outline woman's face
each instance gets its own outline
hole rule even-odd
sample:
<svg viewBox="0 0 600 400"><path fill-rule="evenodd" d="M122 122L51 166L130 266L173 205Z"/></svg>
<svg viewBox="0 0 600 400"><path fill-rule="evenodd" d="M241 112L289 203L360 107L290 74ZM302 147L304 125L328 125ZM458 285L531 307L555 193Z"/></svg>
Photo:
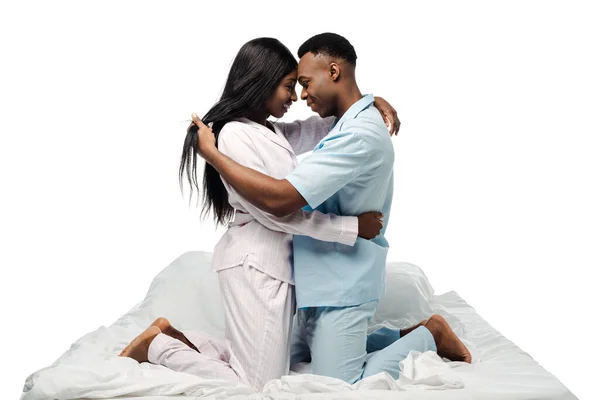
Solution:
<svg viewBox="0 0 600 400"><path fill-rule="evenodd" d="M297 70L293 70L292 72L282 78L278 85L268 100L267 98L266 104L267 112L276 118L281 118L286 113L293 102L297 101L297 97L295 89L297 78Z"/></svg>

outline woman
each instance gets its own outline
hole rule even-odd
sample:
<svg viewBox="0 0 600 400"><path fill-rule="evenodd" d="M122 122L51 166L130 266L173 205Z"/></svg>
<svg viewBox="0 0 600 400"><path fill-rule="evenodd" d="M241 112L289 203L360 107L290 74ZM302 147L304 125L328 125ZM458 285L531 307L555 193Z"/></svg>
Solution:
<svg viewBox="0 0 600 400"><path fill-rule="evenodd" d="M212 266L218 273L225 311L225 335L242 367L248 384L259 389L269 380L280 377L289 371L290 336L295 305L293 285L291 243L292 235L307 235L322 241L337 242L351 246L359 235L370 240L377 235L382 225L380 212L364 213L358 217L299 211L283 218L277 218L256 208L237 193L222 179L213 167L207 164L204 172L203 191L204 197L203 214L213 211L217 223L228 224L228 229L215 247ZM205 114L202 123L211 124L220 151L241 164L276 178L283 178L297 166L296 154L312 149L326 134L333 120L316 117L288 124L266 121L269 116L282 117L297 98L294 88L297 77L297 62L289 50L275 38L259 38L246 43L239 51L233 63L221 99ZM199 188L195 177L196 165L197 126L191 124L184 145L180 168L180 181L186 173L191 188ZM378 108L389 113L391 122L396 112L379 98Z"/></svg>

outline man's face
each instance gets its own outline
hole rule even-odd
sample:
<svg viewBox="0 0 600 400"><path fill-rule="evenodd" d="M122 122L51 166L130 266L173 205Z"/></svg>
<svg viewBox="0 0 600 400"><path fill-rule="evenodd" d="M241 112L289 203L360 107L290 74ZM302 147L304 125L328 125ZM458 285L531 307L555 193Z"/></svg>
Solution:
<svg viewBox="0 0 600 400"><path fill-rule="evenodd" d="M330 63L327 57L316 55L308 51L300 60L298 66L298 83L302 86L301 99L305 100L310 108L324 118L335 114L334 113L337 95L336 90L335 83L330 73Z"/></svg>

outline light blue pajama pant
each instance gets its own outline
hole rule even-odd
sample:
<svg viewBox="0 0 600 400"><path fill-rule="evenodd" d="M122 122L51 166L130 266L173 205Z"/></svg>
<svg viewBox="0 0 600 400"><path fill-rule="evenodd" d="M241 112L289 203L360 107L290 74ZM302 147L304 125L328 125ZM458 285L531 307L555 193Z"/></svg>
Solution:
<svg viewBox="0 0 600 400"><path fill-rule="evenodd" d="M387 372L396 380L399 376L399 362L406 358L411 349L422 352L429 351L437 351L434 339L428 329L420 327L403 337L399 337L399 331L383 328L367 336L368 323L375 312L377 305L376 301L348 307L313 307L300 309L295 316L291 348L291 365L301 362L311 362L312 374L323 375L338 378L353 384L362 378L382 372Z"/></svg>

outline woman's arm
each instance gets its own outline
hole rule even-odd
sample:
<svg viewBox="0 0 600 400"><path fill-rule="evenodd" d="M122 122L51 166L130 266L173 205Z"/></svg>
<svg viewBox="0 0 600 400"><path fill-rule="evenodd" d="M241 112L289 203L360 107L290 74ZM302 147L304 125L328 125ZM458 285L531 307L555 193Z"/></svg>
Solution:
<svg viewBox="0 0 600 400"><path fill-rule="evenodd" d="M374 97L374 105L379 111L386 125L390 131L390 136L397 135L400 128L401 123L398 117L395 109L384 99L380 97Z"/></svg>
<svg viewBox="0 0 600 400"><path fill-rule="evenodd" d="M335 122L335 117L322 118L316 115L303 120L297 120L291 123L281 122L273 122L281 131L290 144L295 154L298 155L305 153L314 149L317 144L328 134L331 126Z"/></svg>
<svg viewBox="0 0 600 400"><path fill-rule="evenodd" d="M323 118L317 115L302 120L298 120L289 123L283 122L273 122L282 132L290 144L294 152L298 155L313 150L315 147L328 133L335 120L334 116ZM390 130L391 135L397 135L400 125L396 110L384 99L380 97L375 97L374 105L380 112L384 121Z"/></svg>

